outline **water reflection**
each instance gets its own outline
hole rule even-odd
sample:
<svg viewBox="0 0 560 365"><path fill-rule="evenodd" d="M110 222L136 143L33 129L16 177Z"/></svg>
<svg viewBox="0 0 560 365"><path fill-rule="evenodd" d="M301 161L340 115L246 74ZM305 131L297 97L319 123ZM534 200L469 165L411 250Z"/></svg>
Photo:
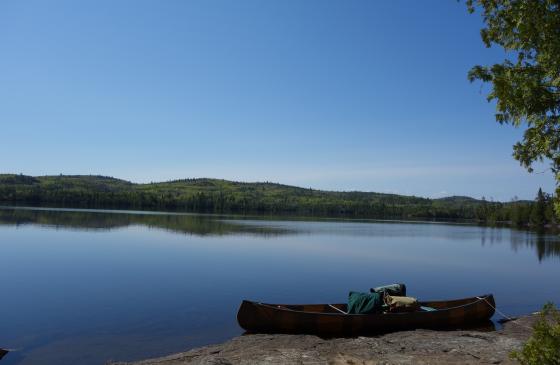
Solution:
<svg viewBox="0 0 560 365"><path fill-rule="evenodd" d="M58 209L53 210L29 208L0 208L0 225L21 225L32 224L55 228L86 230L109 230L122 228L135 225L140 225L180 233L201 236L213 235L252 234L263 236L274 236L291 233L290 229L260 225L240 225L228 221L219 216L213 216L182 214L164 214L152 212L124 212L116 213L109 211L68 210Z"/></svg>
<svg viewBox="0 0 560 365"><path fill-rule="evenodd" d="M524 235L517 235L512 237L511 246L514 251L524 247L528 247L533 248L536 252L539 262L548 257L560 257L560 241L557 236L552 236L540 233L532 234L528 234Z"/></svg>
<svg viewBox="0 0 560 365"><path fill-rule="evenodd" d="M548 258L560 258L560 238L558 235L539 232L524 231L496 228L487 228L481 230L481 246L499 244L509 241L511 249L515 252L525 248L530 248L536 253L539 263Z"/></svg>
<svg viewBox="0 0 560 365"><path fill-rule="evenodd" d="M494 228L474 226L462 224L450 224L460 228L453 230L439 230L440 223L389 221L356 221L323 219L312 222L300 219L290 220L281 217L267 218L171 213L72 209L26 208L0 207L0 225L22 225L31 224L58 229L93 230L111 230L137 225L179 233L200 236L220 236L240 234L258 235L265 238L291 234L304 235L324 234L333 236L392 237L432 237L436 235L443 239L464 240L480 237L481 246L508 243L514 252L524 248L529 248L535 251L539 262L549 258L560 258L560 235L514 230L507 228ZM366 224L376 222L381 224Z"/></svg>

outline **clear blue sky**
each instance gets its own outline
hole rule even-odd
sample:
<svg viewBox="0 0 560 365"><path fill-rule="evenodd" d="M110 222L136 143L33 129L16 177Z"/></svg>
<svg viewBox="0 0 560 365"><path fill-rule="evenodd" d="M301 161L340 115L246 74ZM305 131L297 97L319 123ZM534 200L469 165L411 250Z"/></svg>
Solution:
<svg viewBox="0 0 560 365"><path fill-rule="evenodd" d="M320 189L377 191L425 196L462 195L508 200L514 196L533 198L539 186L551 193L555 183L550 173L529 174L511 157L512 147L523 131L494 122L494 106L485 101L485 89L466 80L469 67L501 60L505 55L498 49L486 49L479 38L480 14L469 15L464 4L453 0L409 1L326 1L322 0L236 1L68 1L2 1L0 7L0 171L29 174L102 174L140 182L196 177L212 177L246 181L271 181Z"/></svg>

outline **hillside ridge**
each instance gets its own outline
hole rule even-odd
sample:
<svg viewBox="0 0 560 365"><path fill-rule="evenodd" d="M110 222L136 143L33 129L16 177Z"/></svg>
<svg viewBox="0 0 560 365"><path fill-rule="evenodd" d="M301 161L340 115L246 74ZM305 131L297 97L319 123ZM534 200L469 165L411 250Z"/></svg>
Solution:
<svg viewBox="0 0 560 365"><path fill-rule="evenodd" d="M227 184L243 186L264 187L276 187L289 189L311 191L323 193L346 194L372 194L380 196L395 196L447 201L461 200L482 201L482 200L467 196L455 195L437 198L427 198L414 195L407 195L392 193L384 193L372 191L348 190L329 190L310 188L267 181L255 181L249 182L205 177L176 179L164 181L144 183L138 183L123 179L102 175L44 175L34 176L18 174L4 173L0 175L0 184L13 183L19 184L38 183L45 180L80 180L91 183L98 179L101 182L112 182L134 186L162 186L168 184L177 184L184 183L187 185L198 185L219 186L219 184Z"/></svg>
<svg viewBox="0 0 560 365"><path fill-rule="evenodd" d="M434 199L423 197L363 191L331 191L300 187L271 182L242 182L211 178L179 179L161 182L138 183L103 175L57 175L31 176L19 174L0 174L0 201L4 205L24 205L87 208L183 211L187 212L286 215L388 219L468 220L486 223L511 222L521 226L529 224L534 202L522 201L504 203L477 199L465 196L453 196ZM533 215L538 218L549 214L543 211ZM540 204L539 209L552 209L552 205L544 207Z"/></svg>

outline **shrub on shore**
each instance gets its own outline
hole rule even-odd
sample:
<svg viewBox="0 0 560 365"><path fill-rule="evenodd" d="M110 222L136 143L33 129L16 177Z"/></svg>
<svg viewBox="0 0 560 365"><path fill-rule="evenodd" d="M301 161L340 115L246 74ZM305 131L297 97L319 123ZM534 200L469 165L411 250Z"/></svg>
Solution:
<svg viewBox="0 0 560 365"><path fill-rule="evenodd" d="M525 344L521 350L512 352L511 357L517 360L524 365L556 365L560 364L560 311L551 303L546 303L539 315L540 319L535 323L533 334Z"/></svg>

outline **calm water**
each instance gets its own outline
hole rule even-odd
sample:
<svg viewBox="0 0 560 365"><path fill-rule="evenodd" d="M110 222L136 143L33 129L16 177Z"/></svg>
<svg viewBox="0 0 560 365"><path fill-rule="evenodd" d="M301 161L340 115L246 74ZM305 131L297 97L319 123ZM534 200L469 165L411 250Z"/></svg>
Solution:
<svg viewBox="0 0 560 365"><path fill-rule="evenodd" d="M264 220L202 215L144 214L128 212L34 210L1 208L0 213L0 347L18 349L1 360L1 364L102 364L108 360L132 360L162 355L228 339L241 333L235 319L237 307L243 298L272 302L344 302L349 290L366 290L373 285L395 282L405 282L412 296L433 299L470 296L493 292L500 310L513 315L536 311L547 299L560 303L560 241L558 237L511 230L460 225L381 222Z"/></svg>

